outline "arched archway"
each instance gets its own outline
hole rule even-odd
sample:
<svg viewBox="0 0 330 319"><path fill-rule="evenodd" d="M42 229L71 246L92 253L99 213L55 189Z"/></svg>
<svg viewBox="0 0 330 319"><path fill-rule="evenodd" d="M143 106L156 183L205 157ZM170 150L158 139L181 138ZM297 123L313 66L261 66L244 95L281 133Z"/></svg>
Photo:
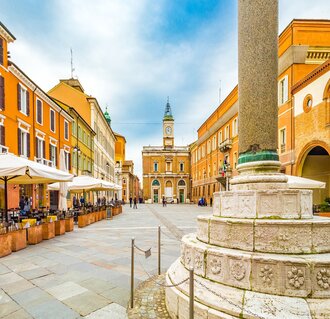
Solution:
<svg viewBox="0 0 330 319"><path fill-rule="evenodd" d="M307 178L324 182L326 183L326 189L314 190L313 195L313 203L318 204L322 203L326 197L330 197L330 191L329 187L330 181L330 157L329 152L326 147L319 145L315 145L307 149L304 154L301 155L300 169L299 171L301 176Z"/></svg>
<svg viewBox="0 0 330 319"><path fill-rule="evenodd" d="M165 197L167 201L167 202L171 202L173 199L173 186L172 181L168 180L165 183Z"/></svg>
<svg viewBox="0 0 330 319"><path fill-rule="evenodd" d="M186 184L185 180L182 179L178 181L177 195L177 199L178 197L180 203L184 203L186 200L187 195Z"/></svg>
<svg viewBox="0 0 330 319"><path fill-rule="evenodd" d="M160 201L160 184L159 180L155 179L154 179L151 184L151 191L152 199L154 203L159 203Z"/></svg>

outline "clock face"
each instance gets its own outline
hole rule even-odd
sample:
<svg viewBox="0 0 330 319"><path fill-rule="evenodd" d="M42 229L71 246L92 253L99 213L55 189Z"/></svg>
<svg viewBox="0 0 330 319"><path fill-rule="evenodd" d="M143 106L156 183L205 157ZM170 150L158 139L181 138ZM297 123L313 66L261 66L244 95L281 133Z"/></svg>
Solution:
<svg viewBox="0 0 330 319"><path fill-rule="evenodd" d="M172 130L173 129L169 126L167 126L165 130L168 135L171 134Z"/></svg>

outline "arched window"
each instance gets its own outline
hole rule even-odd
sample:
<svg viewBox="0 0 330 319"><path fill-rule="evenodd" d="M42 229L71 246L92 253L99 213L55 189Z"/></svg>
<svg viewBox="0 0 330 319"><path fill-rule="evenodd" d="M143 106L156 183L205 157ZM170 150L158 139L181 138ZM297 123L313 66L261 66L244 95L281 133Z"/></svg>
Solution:
<svg viewBox="0 0 330 319"><path fill-rule="evenodd" d="M153 180L152 185L153 186L160 186L160 184L158 180Z"/></svg>
<svg viewBox="0 0 330 319"><path fill-rule="evenodd" d="M172 182L170 181L166 181L166 187L172 187Z"/></svg>
<svg viewBox="0 0 330 319"><path fill-rule="evenodd" d="M186 184L184 180L180 180L178 183L178 186L185 186Z"/></svg>

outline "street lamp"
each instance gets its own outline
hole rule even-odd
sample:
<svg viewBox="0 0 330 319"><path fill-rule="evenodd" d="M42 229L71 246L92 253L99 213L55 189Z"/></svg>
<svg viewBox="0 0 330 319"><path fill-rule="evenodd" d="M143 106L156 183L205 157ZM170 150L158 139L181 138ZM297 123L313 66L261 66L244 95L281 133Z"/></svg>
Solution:
<svg viewBox="0 0 330 319"><path fill-rule="evenodd" d="M77 146L79 145L76 145L73 150L75 153L76 151L76 155L77 169L76 174L78 177L79 165L79 156L81 153L81 151L79 147Z"/></svg>

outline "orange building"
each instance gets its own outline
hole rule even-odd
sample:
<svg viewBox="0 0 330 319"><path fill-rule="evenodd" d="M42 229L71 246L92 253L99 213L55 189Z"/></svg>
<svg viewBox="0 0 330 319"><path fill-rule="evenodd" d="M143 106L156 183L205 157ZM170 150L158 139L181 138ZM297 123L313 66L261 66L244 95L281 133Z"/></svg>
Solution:
<svg viewBox="0 0 330 319"><path fill-rule="evenodd" d="M8 60L7 52L8 48L8 43L14 42L15 38L4 25L0 24L0 108L1 144L0 146L1 152L9 152L19 156L25 157L43 164L59 168L59 153L62 148L64 150L67 167L71 171L71 125L72 119L70 115L56 103L15 64ZM56 193L51 193L55 195L55 198L50 198L45 185L42 184L38 185L11 185L9 190L8 207L15 208L18 206L20 194L32 198L32 207L49 206L52 202L57 204ZM3 196L0 204L3 206Z"/></svg>
<svg viewBox="0 0 330 319"><path fill-rule="evenodd" d="M295 108L293 94L291 90L296 84L330 57L330 20L293 20L279 36L279 65L278 88L278 102L279 106L278 113L278 151L282 165L281 170L285 174L301 175L297 165L297 153L296 144L300 142L301 131L305 128L296 125L295 118ZM238 87L235 88L201 126L198 130L198 141L191 147L192 173L192 192L194 202L204 195L209 202L214 192L225 188L228 178L236 174L236 167L238 156ZM305 135L312 132L310 125ZM313 122L315 126L319 122Z"/></svg>
<svg viewBox="0 0 330 319"><path fill-rule="evenodd" d="M126 155L126 141L125 137L117 133L114 133L116 138L115 147L115 183L123 187L124 189L123 180L123 165L125 161ZM123 192L121 188L118 192L118 200L123 200Z"/></svg>

